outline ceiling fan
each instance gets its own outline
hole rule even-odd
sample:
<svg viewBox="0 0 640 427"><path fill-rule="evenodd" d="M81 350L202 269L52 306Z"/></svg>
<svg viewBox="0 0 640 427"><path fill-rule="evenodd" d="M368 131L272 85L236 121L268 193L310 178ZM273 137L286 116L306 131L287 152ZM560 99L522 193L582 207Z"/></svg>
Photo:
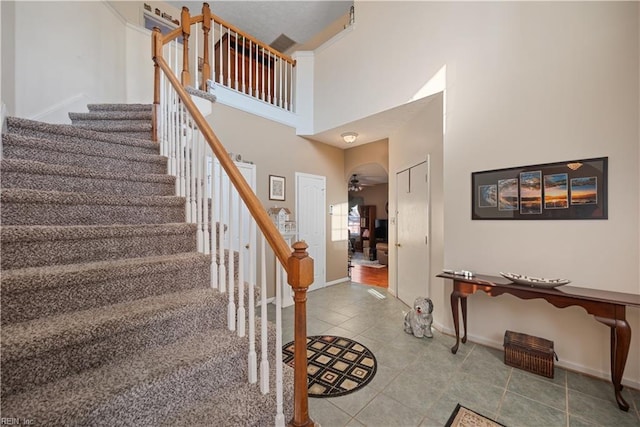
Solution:
<svg viewBox="0 0 640 427"><path fill-rule="evenodd" d="M351 179L349 182L348 191L350 191L357 192L362 190L362 186L357 178L357 174L353 174Z"/></svg>

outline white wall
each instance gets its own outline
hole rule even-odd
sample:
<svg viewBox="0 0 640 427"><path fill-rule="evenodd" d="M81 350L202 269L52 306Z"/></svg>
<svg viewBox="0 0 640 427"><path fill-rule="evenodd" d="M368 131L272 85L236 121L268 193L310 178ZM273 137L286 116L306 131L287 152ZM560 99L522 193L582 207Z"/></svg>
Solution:
<svg viewBox="0 0 640 427"><path fill-rule="evenodd" d="M315 56L315 131L320 131L406 103L442 68L446 66L444 150L444 266L494 274L505 271L552 277L568 277L578 286L639 294L639 258L639 69L638 4L634 2L534 2L470 3L432 2L356 2L357 25L353 32ZM470 217L470 174L475 171L598 156L609 156L609 220L568 221L472 221ZM470 337L500 347L505 328L553 339L562 365L605 377L609 375L609 330L577 307L560 310L540 301L522 301L508 296L493 298L478 295L469 299ZM624 380L640 387L640 309L630 308L626 313L634 332ZM442 287L442 305L436 308L436 321L450 330L452 323L447 298L451 285L435 279L432 290ZM391 151L398 142L390 138ZM395 156L390 152L390 169Z"/></svg>
<svg viewBox="0 0 640 427"><path fill-rule="evenodd" d="M2 54L0 60L1 64L0 89L0 103L5 104L7 109L6 113L10 115L14 115L15 97L15 91L13 83L15 76L15 70L14 66L15 56L15 41L13 36L15 25L14 19L15 13L15 2L0 2L1 36L1 50Z"/></svg>
<svg viewBox="0 0 640 427"><path fill-rule="evenodd" d="M125 44L124 23L104 2L15 2L14 38L15 44L14 78L15 102L13 113L18 116L52 122L69 122L66 113L73 110L83 111L88 102L123 102L125 94L124 75L125 53L123 48Z"/></svg>

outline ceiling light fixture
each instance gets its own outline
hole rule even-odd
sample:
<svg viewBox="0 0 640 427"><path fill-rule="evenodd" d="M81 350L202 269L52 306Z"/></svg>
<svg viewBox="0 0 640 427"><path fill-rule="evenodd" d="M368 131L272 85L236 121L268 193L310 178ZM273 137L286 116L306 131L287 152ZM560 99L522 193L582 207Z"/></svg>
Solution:
<svg viewBox="0 0 640 427"><path fill-rule="evenodd" d="M572 163L568 163L567 165L570 169L574 171L578 169L582 166L582 163L578 162L574 162Z"/></svg>
<svg viewBox="0 0 640 427"><path fill-rule="evenodd" d="M360 185L359 181L356 176L356 174L353 174L351 179L349 182L348 191L350 191L357 192L362 190L362 186Z"/></svg>
<svg viewBox="0 0 640 427"><path fill-rule="evenodd" d="M342 133L341 136L346 144L350 144L356 141L358 134L355 132L344 132L346 133Z"/></svg>

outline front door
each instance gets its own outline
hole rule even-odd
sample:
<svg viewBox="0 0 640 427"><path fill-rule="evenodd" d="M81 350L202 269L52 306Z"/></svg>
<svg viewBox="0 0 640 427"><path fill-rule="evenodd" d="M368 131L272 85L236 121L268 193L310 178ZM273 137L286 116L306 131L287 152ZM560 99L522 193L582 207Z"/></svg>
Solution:
<svg viewBox="0 0 640 427"><path fill-rule="evenodd" d="M429 219L428 186L428 162L421 163L397 173L397 211L396 215L397 233L396 247L397 271L397 297L411 307L416 297L429 297L429 247L428 243Z"/></svg>
<svg viewBox="0 0 640 427"><path fill-rule="evenodd" d="M314 260L314 282L310 290L321 288L325 286L326 277L326 220L327 216L326 199L326 177L301 173L296 173L296 210L298 235L296 240L304 240L308 246L307 252Z"/></svg>

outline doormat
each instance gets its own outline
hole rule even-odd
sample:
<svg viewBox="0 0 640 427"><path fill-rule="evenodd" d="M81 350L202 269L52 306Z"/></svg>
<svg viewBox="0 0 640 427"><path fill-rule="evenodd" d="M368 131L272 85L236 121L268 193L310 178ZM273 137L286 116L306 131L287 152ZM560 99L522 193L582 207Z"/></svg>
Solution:
<svg viewBox="0 0 640 427"><path fill-rule="evenodd" d="M367 385L375 375L377 367L377 363L374 355L368 348L357 342L347 338L323 335L307 337L307 354L308 392L309 396L318 398L342 396L353 392ZM294 343L291 342L283 346L283 361L290 366L294 367Z"/></svg>
<svg viewBox="0 0 640 427"><path fill-rule="evenodd" d="M445 427L494 427L505 426L478 413L458 404L457 405L446 424Z"/></svg>

